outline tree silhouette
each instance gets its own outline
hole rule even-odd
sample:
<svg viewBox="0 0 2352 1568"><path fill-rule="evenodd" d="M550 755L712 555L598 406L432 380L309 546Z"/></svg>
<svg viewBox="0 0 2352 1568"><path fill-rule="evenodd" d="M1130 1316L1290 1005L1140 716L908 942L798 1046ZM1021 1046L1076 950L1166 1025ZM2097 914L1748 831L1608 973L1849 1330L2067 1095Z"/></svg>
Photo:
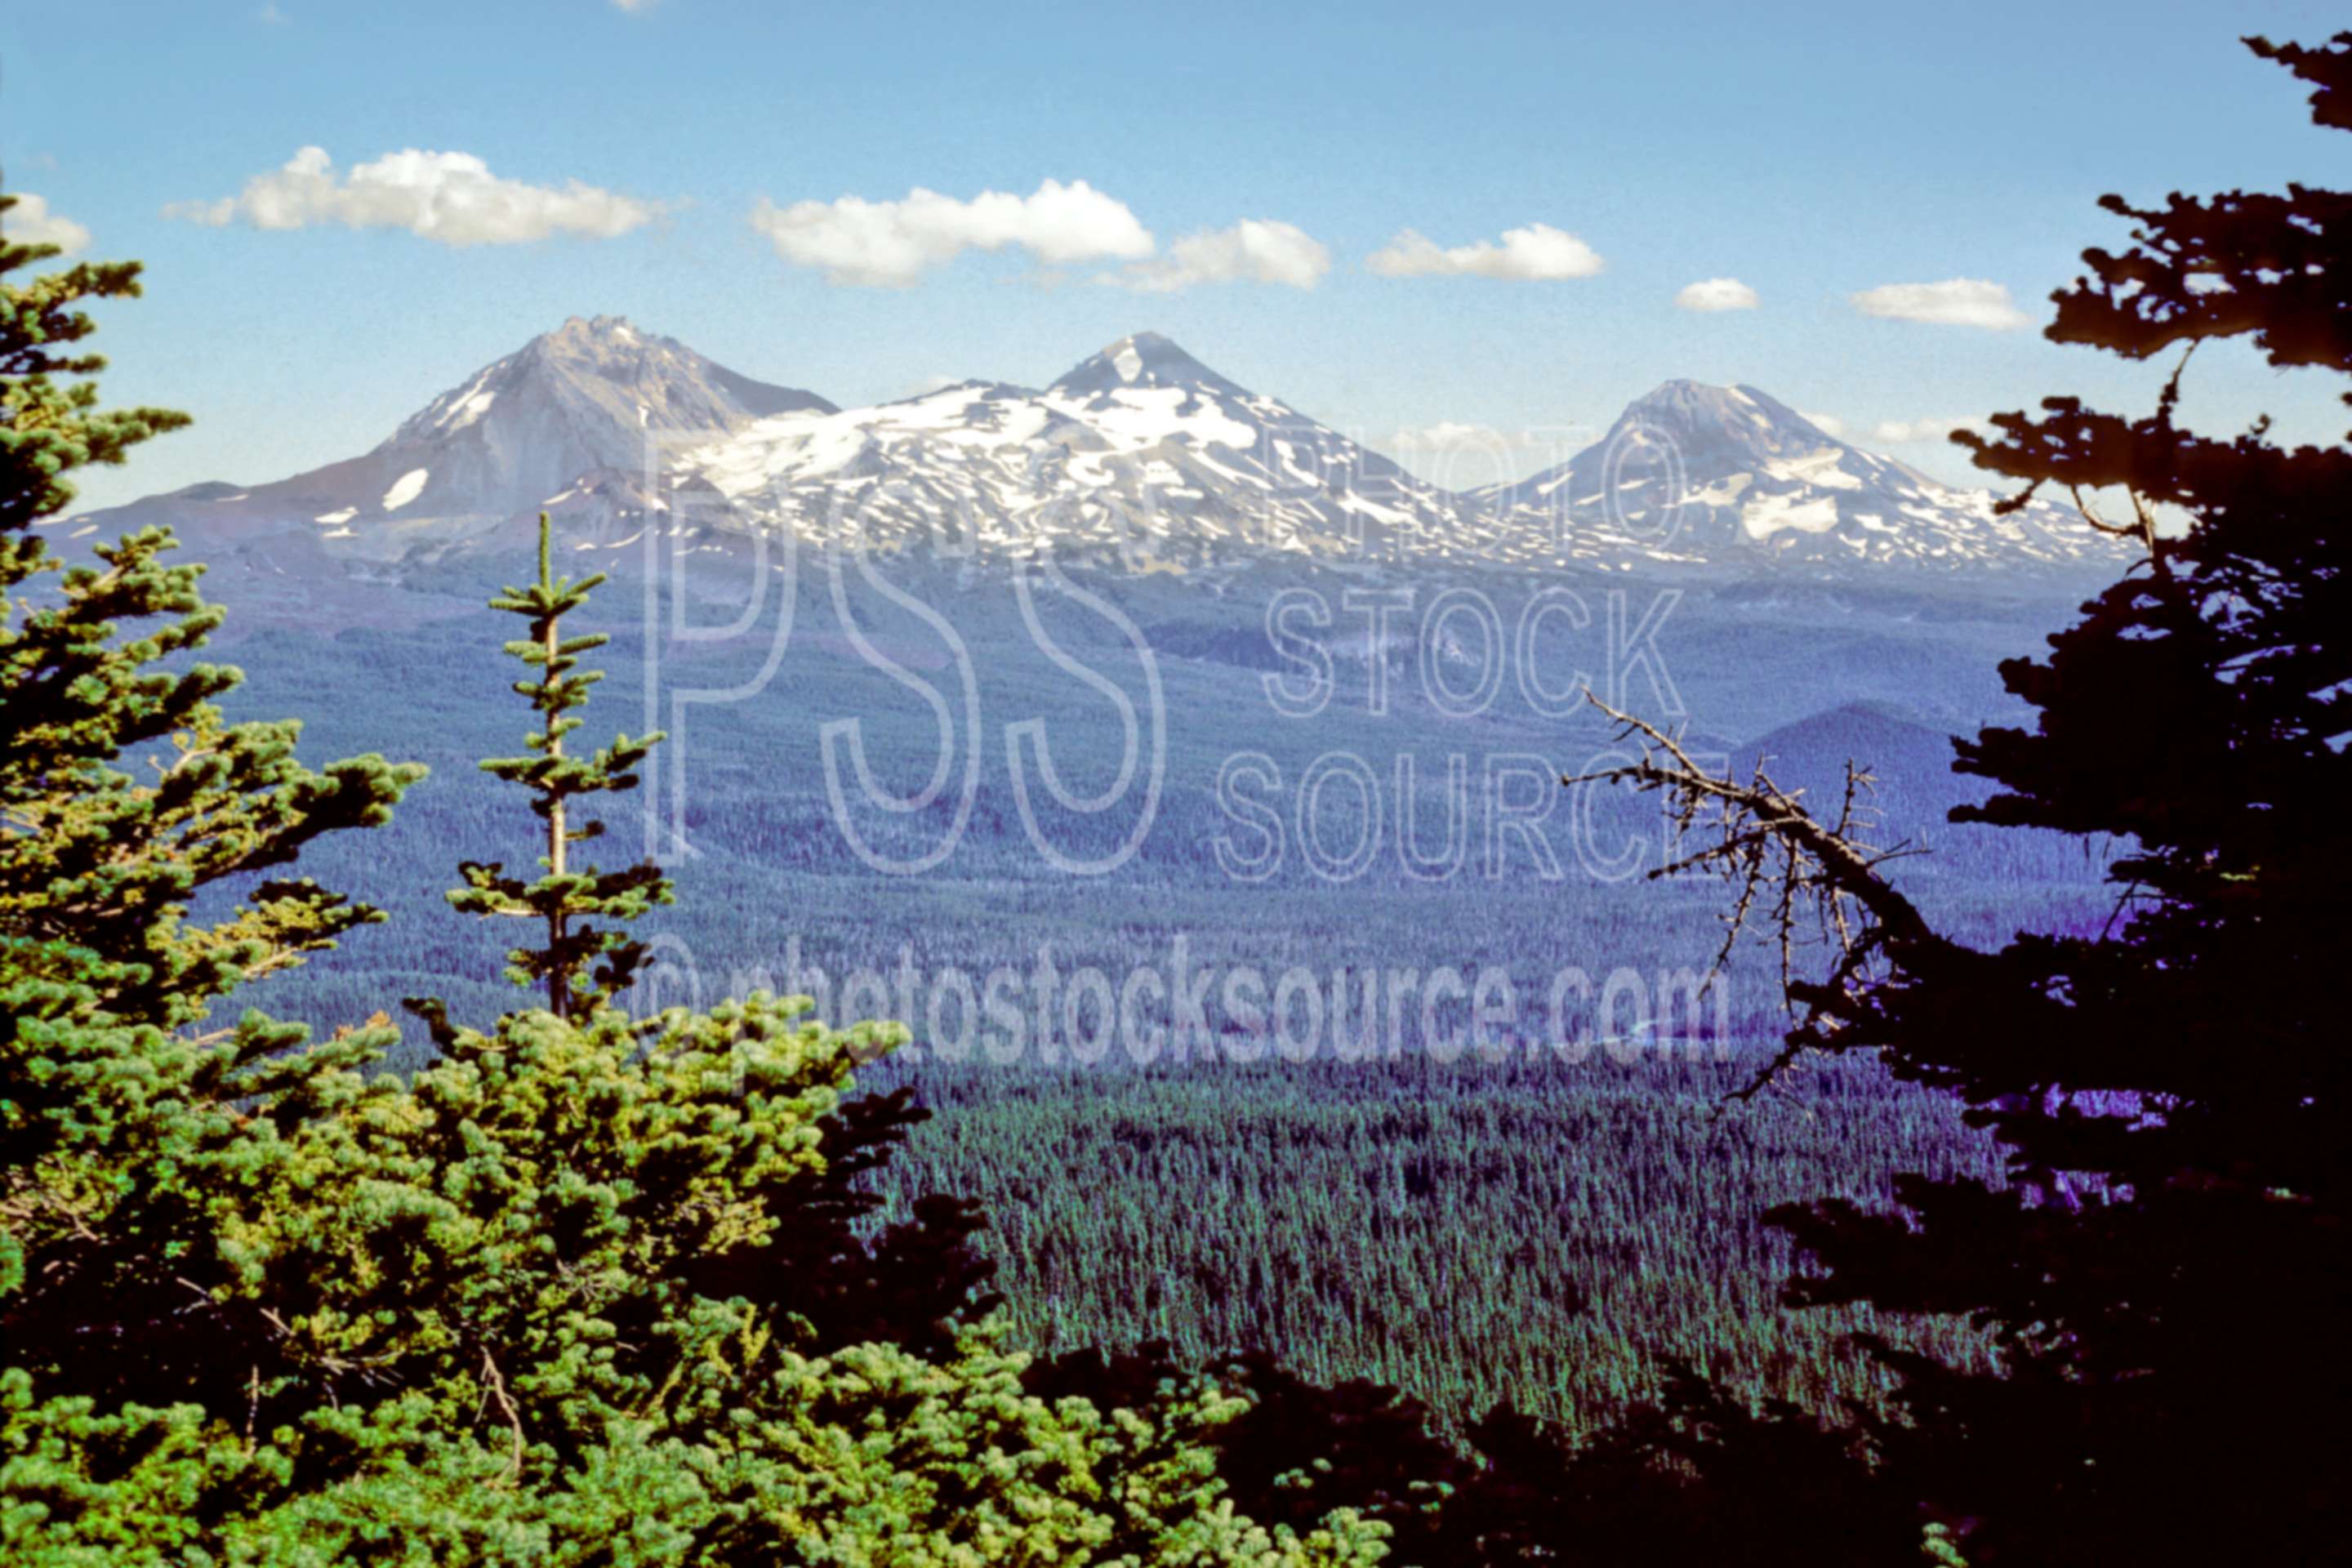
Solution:
<svg viewBox="0 0 2352 1568"><path fill-rule="evenodd" d="M2063 397L1994 419L1995 437L1957 436L1984 468L2041 488L2071 494L2088 525L2136 538L2143 556L2038 658L2002 665L2007 688L2039 711L2034 729L1990 728L1958 744L1958 769L1993 779L2000 791L1957 818L2112 838L2116 909L2098 929L2022 935L1990 952L1949 940L1886 877L1883 853L1845 824L1821 820L1766 776L1711 777L1654 728L1620 713L1646 755L1607 776L1666 792L1689 823L1714 830L1694 858L1738 884L1734 921L1785 943L1825 940L1830 967L1790 982L1799 1016L1788 1049L1878 1047L1898 1073L1958 1092L2011 1151L2008 1189L1907 1179L1897 1215L1827 1201L1778 1214L1824 1268L1791 1286L1792 1300L1969 1314L1998 1332L2006 1376L1964 1376L1922 1358L1899 1356L1905 1419L1874 1424L1889 1482L1926 1504L1938 1559L1980 1564L2305 1560L2339 1552L2346 1396L2345 1107L2338 982L2352 972L2352 833L2347 833L2352 607L2346 572L2352 451L2273 444L2267 419L2229 440L2190 432L2175 418L2190 355L2208 340L2242 340L2275 365L2352 373L2352 195L2293 184L2286 193L2101 204L2135 225L2128 250L2085 252L2088 275L2060 293L2049 337L2140 359L2177 354L2152 414L2126 419ZM2352 33L2317 49L2247 41L2312 84L2318 123L2352 129Z"/></svg>

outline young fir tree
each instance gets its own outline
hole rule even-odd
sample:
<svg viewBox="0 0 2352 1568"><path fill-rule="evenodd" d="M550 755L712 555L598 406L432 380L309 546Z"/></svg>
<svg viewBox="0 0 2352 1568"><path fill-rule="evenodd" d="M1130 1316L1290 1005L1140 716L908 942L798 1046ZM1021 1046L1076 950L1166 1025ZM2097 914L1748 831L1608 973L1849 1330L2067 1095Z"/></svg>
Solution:
<svg viewBox="0 0 2352 1568"><path fill-rule="evenodd" d="M2039 658L2003 665L2008 688L2038 711L2034 729L1992 728L1959 746L1958 768L1995 780L2000 792L1961 818L2099 837L2118 847L2112 919L1982 952L1949 939L1877 868L1875 850L1770 784L1710 777L1646 725L1652 755L1620 776L1665 791L1721 834L1699 857L1742 882L1741 910L1811 909L1832 935L1830 973L1793 988L1804 1014L1790 1046L1878 1047L1899 1073L1958 1091L2011 1149L2011 1187L1908 1180L1900 1216L1828 1201L1780 1215L1826 1270L1794 1286L1794 1300L1969 1314L1999 1332L2005 1376L1964 1376L1918 1357L1896 1357L1907 1421L1877 1425L1886 1476L1942 1526L1932 1551L1979 1565L2306 1561L2340 1552L2347 1408L2347 1107L2339 983L2352 969L2352 833L2343 811L2352 789L2352 448L2279 447L2263 421L2226 440L2177 422L2181 380L2200 343L2238 340L2279 366L2352 375L2352 194L2294 185L2285 192L2102 205L2136 225L2130 249L2085 252L2088 276L2060 294L2050 338L2175 364L2151 414L2126 419L2063 397L1995 420L1998 437L1961 438L1987 468L2074 497L2088 525L2136 540L2142 558ZM2313 84L2316 122L2352 130L2352 33L2320 49L2248 43ZM2100 490L2124 496L2125 517L2095 510ZM1794 902L1759 887L1783 879Z"/></svg>
<svg viewBox="0 0 2352 1568"><path fill-rule="evenodd" d="M665 737L658 731L635 741L625 733L592 754L568 754L564 740L583 722L577 715L603 672L579 668L580 656L609 642L607 633L564 637L562 617L583 606L605 574L574 581L552 572L550 518L541 513L537 579L490 600L490 607L523 616L530 636L504 645L507 652L538 675L512 686L541 717L541 728L527 736L528 755L483 761L483 771L530 792L532 810L545 825L547 848L536 880L508 875L502 863L462 863L466 887L447 895L455 909L487 917L523 917L544 922L544 946L511 950L508 977L519 984L544 986L549 1011L576 1022L606 1005L632 984L646 957L646 945L604 921L632 921L655 905L674 902L674 888L650 859L616 872L572 867L572 849L604 836L603 821L576 817L572 804L585 796L635 788L636 769Z"/></svg>
<svg viewBox="0 0 2352 1568"><path fill-rule="evenodd" d="M461 862L462 887L446 897L460 912L542 921L545 945L510 950L507 978L520 987L543 990L549 1011L577 1024L615 1006L644 964L646 945L604 921L635 921L655 906L674 903L674 885L648 860L614 873L572 864L572 847L603 837L605 826L577 812L583 797L635 788L638 768L664 735L622 736L591 755L565 750L602 672L580 668L581 656L608 643L608 634L564 635L562 617L583 609L605 574L575 580L553 573L551 520L541 513L535 580L504 589L488 605L527 618L529 636L504 645L534 676L511 686L541 718L523 756L484 760L482 771L526 789L545 837L541 878L526 882L498 863ZM717 1251L688 1266L693 1288L718 1298L744 1295L768 1301L806 1321L816 1342L831 1347L876 1338L937 1352L996 1303L986 1285L994 1269L972 1243L987 1222L977 1202L935 1194L917 1198L907 1219L878 1228L867 1222L883 1202L865 1177L904 1146L908 1130L929 1118L908 1087L846 1100L819 1122L823 1164L801 1174L760 1245ZM445 1049L464 1040L437 999L408 999ZM871 1050L887 1049L887 1036L874 1035Z"/></svg>

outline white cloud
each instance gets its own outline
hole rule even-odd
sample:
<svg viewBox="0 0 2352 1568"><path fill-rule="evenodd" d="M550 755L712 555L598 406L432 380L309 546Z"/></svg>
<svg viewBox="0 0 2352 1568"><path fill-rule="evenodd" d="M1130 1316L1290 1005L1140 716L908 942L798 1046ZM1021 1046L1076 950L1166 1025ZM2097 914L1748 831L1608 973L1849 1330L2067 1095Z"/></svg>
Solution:
<svg viewBox="0 0 2352 1568"><path fill-rule="evenodd" d="M1759 303L1759 296L1753 288L1733 278L1715 278L1694 282L1682 289L1675 296L1675 302L1681 309L1705 312L1756 309Z"/></svg>
<svg viewBox="0 0 2352 1568"><path fill-rule="evenodd" d="M1328 248L1293 225L1271 220L1244 219L1223 229L1202 231L1173 241L1167 256L1133 264L1119 273L1106 275L1102 280L1149 292L1173 292L1195 284L1254 281L1312 289L1332 268Z"/></svg>
<svg viewBox="0 0 2352 1568"><path fill-rule="evenodd" d="M2016 308L2007 287L1988 280L1956 279L1936 283L1890 284L1854 294L1850 298L1856 310L1868 316L1943 324L1966 325L1998 331L2014 330L2033 324L2031 318Z"/></svg>
<svg viewBox="0 0 2352 1568"><path fill-rule="evenodd" d="M85 226L50 211L45 197L28 193L16 193L16 203L0 219L0 226L9 243L30 245L57 245L62 253L69 256L87 246L91 237Z"/></svg>
<svg viewBox="0 0 2352 1568"><path fill-rule="evenodd" d="M290 18L273 3L265 3L255 14L254 20L268 26L282 26L289 22Z"/></svg>
<svg viewBox="0 0 2352 1568"><path fill-rule="evenodd" d="M1902 444L1947 441L1953 431L1965 429L1990 435L1994 427L1985 419L1968 417L1929 417L1911 420L1881 420L1872 429L1872 439L1879 443Z"/></svg>
<svg viewBox="0 0 2352 1568"><path fill-rule="evenodd" d="M905 288L967 249L1023 248L1048 266L1109 258L1134 260L1152 254L1153 237L1125 204L1077 180L1066 185L1048 178L1028 197L990 190L966 202L918 187L903 200L872 202L849 195L833 202L803 201L781 208L763 198L751 214L751 226L769 239L781 258L794 265L823 268L835 285Z"/></svg>
<svg viewBox="0 0 2352 1568"><path fill-rule="evenodd" d="M1833 415L1799 410L1800 416L1832 437L1842 437L1847 429L1846 422L1842 418Z"/></svg>
<svg viewBox="0 0 2352 1568"><path fill-rule="evenodd" d="M1405 229L1366 260L1370 270L1386 277L1473 276L1519 280L1555 280L1589 277L1603 270L1603 259L1579 237L1548 225L1535 224L1505 231L1499 244L1486 240L1444 248L1412 229Z"/></svg>
<svg viewBox="0 0 2352 1568"><path fill-rule="evenodd" d="M354 228L398 228L453 247L530 242L557 234L611 238L638 227L656 217L662 207L572 180L559 188L497 177L481 159L467 153L403 150L338 174L326 150L311 145L299 150L281 169L252 178L238 195L212 202L180 202L164 207L165 216L220 226L239 219L260 230L288 230L331 223Z"/></svg>
<svg viewBox="0 0 2352 1568"><path fill-rule="evenodd" d="M613 0L613 4L620 10L629 13L635 13L652 9L658 0Z"/></svg>

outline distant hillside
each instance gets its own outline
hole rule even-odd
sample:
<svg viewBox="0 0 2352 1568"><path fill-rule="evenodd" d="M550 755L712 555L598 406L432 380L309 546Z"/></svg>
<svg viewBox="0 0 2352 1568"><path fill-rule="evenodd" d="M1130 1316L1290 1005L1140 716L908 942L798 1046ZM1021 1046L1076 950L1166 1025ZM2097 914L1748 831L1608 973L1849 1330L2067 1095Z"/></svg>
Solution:
<svg viewBox="0 0 2352 1568"><path fill-rule="evenodd" d="M1953 805L1982 799L1989 787L1987 781L1952 772L1954 731L1904 717L1882 703L1848 702L1774 730L1741 749L1738 760L1743 774L1763 758L1768 773L1784 787L1803 787L1815 796L1833 796L1843 789L1849 760L1874 773L1881 802L1939 818Z"/></svg>

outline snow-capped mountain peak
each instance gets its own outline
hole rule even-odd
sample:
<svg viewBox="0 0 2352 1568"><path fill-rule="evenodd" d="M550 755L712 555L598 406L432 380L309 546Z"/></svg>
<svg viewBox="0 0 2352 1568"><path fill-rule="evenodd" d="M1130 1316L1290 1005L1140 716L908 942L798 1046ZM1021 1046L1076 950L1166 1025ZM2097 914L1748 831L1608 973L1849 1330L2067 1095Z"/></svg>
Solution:
<svg viewBox="0 0 2352 1568"><path fill-rule="evenodd" d="M1620 555L1725 561L1801 562L1834 570L1867 563L2003 565L2107 559L2116 548L2064 509L2039 500L2015 515L1997 515L1992 493L1950 488L1908 466L1843 442L1760 389L1675 379L1628 405L1603 439L1553 468L1477 497L1499 528L1514 523L1553 531L1570 558Z"/></svg>
<svg viewBox="0 0 2352 1568"><path fill-rule="evenodd" d="M226 542L257 575L354 562L354 573L526 542L543 505L575 549L593 549L687 526L664 498L667 486L691 489L717 508L692 527L855 540L888 549L1025 552L1049 542L1116 547L1130 560L1182 566L1273 554L1626 569L1656 562L1845 574L1891 564L1926 567L2035 565L2110 557L2116 547L2047 502L2000 517L1989 492L1958 490L1835 438L1759 388L1671 380L1628 405L1603 439L1546 472L1470 494L1440 489L1275 397L1246 390L1155 332L1121 337L1041 390L982 379L845 411L815 395L753 381L614 315L571 319L441 394L366 454L251 489L207 484L71 522L81 533L162 521L184 527L217 562ZM646 471L650 437L660 437L662 475Z"/></svg>
<svg viewBox="0 0 2352 1568"><path fill-rule="evenodd" d="M205 485L132 503L100 519L123 527L168 522L208 540L297 539L297 555L321 541L339 553L382 559L467 537L535 508L592 472L644 468L649 432L718 437L786 412L830 414L835 405L811 393L759 382L710 361L676 340L641 331L618 315L572 319L490 363L427 403L370 452L252 488Z"/></svg>
<svg viewBox="0 0 2352 1568"><path fill-rule="evenodd" d="M761 422L686 460L736 506L743 526L784 528L811 538L839 532L885 546L951 537L975 547L1026 548L1047 539L1109 544L1171 563L1244 549L1348 552L1385 532L1442 531L1456 521L1450 498L1275 399L1252 394L1157 334L1139 333L1110 344L1041 391L972 381L911 398L824 416L788 416Z"/></svg>
<svg viewBox="0 0 2352 1568"><path fill-rule="evenodd" d="M1145 331L1126 336L1086 359L1052 383L1047 391L1066 398L1082 399L1129 389L1183 388L1247 398L1244 389L1194 358L1169 338L1156 332Z"/></svg>

